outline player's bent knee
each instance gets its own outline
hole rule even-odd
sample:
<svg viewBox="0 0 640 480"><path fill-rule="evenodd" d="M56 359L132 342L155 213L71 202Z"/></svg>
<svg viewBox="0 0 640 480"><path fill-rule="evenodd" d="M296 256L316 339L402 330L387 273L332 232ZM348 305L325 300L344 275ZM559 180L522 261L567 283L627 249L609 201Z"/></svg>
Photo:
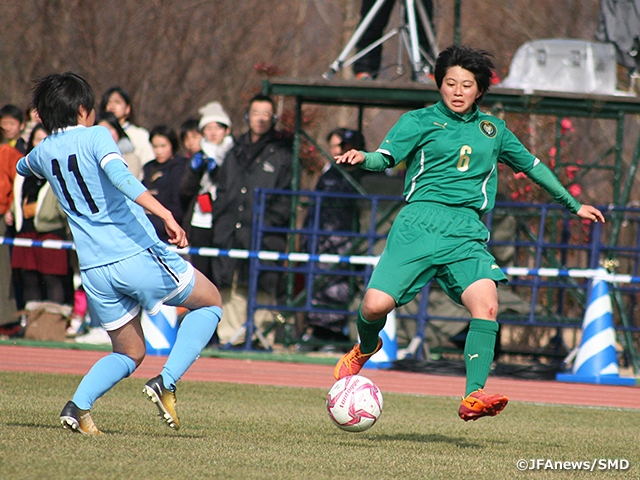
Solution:
<svg viewBox="0 0 640 480"><path fill-rule="evenodd" d="M395 303L389 296L389 299L379 296L373 295L366 297L362 305L362 314L366 321L375 321L383 318L395 307Z"/></svg>
<svg viewBox="0 0 640 480"><path fill-rule="evenodd" d="M497 305L493 306L485 306L472 312L471 313L472 317L495 321L497 318L498 306Z"/></svg>

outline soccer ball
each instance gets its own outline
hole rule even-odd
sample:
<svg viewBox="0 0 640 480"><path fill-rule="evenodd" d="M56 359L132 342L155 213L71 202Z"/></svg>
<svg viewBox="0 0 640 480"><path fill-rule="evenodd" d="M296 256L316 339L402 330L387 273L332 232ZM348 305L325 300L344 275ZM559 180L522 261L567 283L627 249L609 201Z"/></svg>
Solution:
<svg viewBox="0 0 640 480"><path fill-rule="evenodd" d="M383 399L381 392L373 382L364 376L352 375L337 381L330 390L327 396L326 406L330 418L338 427L346 431L357 432L365 431L374 425L382 413Z"/></svg>

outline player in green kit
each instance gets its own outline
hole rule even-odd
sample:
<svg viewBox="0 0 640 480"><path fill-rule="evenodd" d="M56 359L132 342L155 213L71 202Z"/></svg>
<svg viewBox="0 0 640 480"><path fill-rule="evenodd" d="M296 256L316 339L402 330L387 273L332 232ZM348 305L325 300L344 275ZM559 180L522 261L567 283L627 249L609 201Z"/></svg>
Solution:
<svg viewBox="0 0 640 480"><path fill-rule="evenodd" d="M472 317L464 351L466 370L466 390L458 414L465 421L496 415L507 405L508 397L483 392L493 359L498 325L496 321L498 308L497 283L507 283L506 277L487 248L489 233L481 219L482 215L493 208L497 189L498 163L504 163L517 172L522 172L542 187L559 203L582 218L604 223L603 214L593 206L582 205L568 193L548 167L527 150L501 120L481 112L477 105L489 87L494 66L489 53L467 47L453 45L441 52L435 64L435 79L442 98L436 105L404 114L389 132L376 152L349 151L335 159L338 164L360 165L367 170L380 171L406 161L407 168L404 192L406 204L396 218L388 237L386 246L372 275L359 310L357 325L361 342L339 360L333 373L336 379L357 374L369 358L383 346L378 334L383 329L387 315L391 310L412 300L427 282L435 278L450 298L468 309Z"/></svg>

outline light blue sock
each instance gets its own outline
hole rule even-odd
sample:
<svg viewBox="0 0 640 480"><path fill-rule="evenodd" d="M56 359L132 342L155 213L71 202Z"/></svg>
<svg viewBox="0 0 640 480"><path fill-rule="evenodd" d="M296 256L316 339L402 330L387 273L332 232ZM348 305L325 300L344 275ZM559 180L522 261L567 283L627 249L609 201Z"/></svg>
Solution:
<svg viewBox="0 0 640 480"><path fill-rule="evenodd" d="M97 361L81 381L72 399L79 409L84 410L89 410L93 406L94 402L121 380L129 376L136 368L135 363L131 358L125 355L117 353L112 353Z"/></svg>
<svg viewBox="0 0 640 480"><path fill-rule="evenodd" d="M200 308L192 311L184 317L179 327L175 343L161 373L165 387L174 391L176 383L194 362L209 342L222 316L221 307L213 306Z"/></svg>

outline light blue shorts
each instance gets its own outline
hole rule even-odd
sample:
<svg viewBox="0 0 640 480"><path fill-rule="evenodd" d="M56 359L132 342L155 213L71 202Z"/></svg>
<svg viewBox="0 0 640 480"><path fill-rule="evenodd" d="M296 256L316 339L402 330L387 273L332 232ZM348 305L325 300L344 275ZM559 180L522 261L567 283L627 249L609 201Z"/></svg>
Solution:
<svg viewBox="0 0 640 480"><path fill-rule="evenodd" d="M133 256L117 262L80 271L82 282L87 296L90 315L99 320L106 330L113 331L123 326L139 314L141 306L152 315L157 314L162 304L178 306L183 303L192 292L195 282L194 267L176 253L168 250L164 244L158 244Z"/></svg>

